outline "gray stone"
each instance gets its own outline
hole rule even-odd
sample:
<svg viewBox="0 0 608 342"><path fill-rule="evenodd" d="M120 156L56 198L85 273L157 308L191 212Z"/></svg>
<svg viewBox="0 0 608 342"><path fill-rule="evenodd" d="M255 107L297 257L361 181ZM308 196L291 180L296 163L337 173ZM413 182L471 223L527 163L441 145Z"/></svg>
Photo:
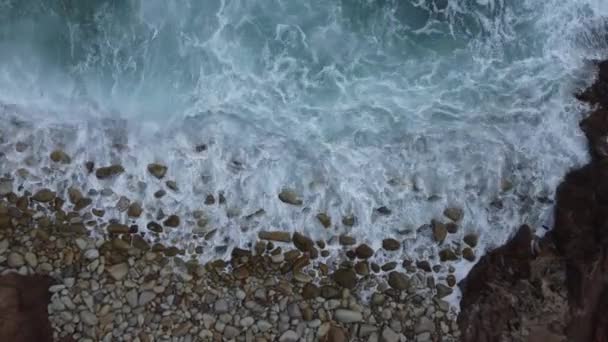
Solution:
<svg viewBox="0 0 608 342"><path fill-rule="evenodd" d="M126 295L127 303L133 308L137 307L138 303L138 294L136 290L134 289L131 290L126 293Z"/></svg>
<svg viewBox="0 0 608 342"><path fill-rule="evenodd" d="M8 263L9 267L16 268L23 266L25 263L25 261L22 255L18 253L14 252L13 252L9 254L8 259Z"/></svg>
<svg viewBox="0 0 608 342"><path fill-rule="evenodd" d="M227 301L223 299L219 299L215 304L214 306L215 312L216 314L220 314L227 313L229 310L229 306Z"/></svg>
<svg viewBox="0 0 608 342"><path fill-rule="evenodd" d="M91 260L98 259L99 257L99 253L97 249L90 249L86 251L85 251L84 255L85 259Z"/></svg>
<svg viewBox="0 0 608 342"><path fill-rule="evenodd" d="M237 328L230 325L226 325L223 331L223 335L225 339L229 340L233 339L240 334L240 332Z"/></svg>
<svg viewBox="0 0 608 342"><path fill-rule="evenodd" d="M150 291L143 291L139 296L138 304L141 306L144 306L153 300L156 296L156 294L154 292Z"/></svg>
<svg viewBox="0 0 608 342"><path fill-rule="evenodd" d="M399 342L400 338L398 334L390 328L389 327L385 327L382 332L382 340L385 342Z"/></svg>
<svg viewBox="0 0 608 342"><path fill-rule="evenodd" d="M415 332L416 334L420 334L426 332L432 332L435 330L435 326L433 322L428 318L426 316L422 316L419 320L417 324L416 323Z"/></svg>
<svg viewBox="0 0 608 342"><path fill-rule="evenodd" d="M80 317L82 321L86 324L90 326L95 326L98 322L97 316L95 315L89 311L83 311L80 313Z"/></svg>
<svg viewBox="0 0 608 342"><path fill-rule="evenodd" d="M299 336L295 331L291 330L287 330L280 336L279 341L280 342L297 342L299 338Z"/></svg>
<svg viewBox="0 0 608 342"><path fill-rule="evenodd" d="M38 261L37 257L34 253L28 252L26 252L24 258L25 260L30 267L34 268L38 265Z"/></svg>
<svg viewBox="0 0 608 342"><path fill-rule="evenodd" d="M128 264L124 263L120 263L122 264L117 264L112 266L108 268L108 271L112 277L113 278L118 281L122 280L127 274L129 269L129 268Z"/></svg>
<svg viewBox="0 0 608 342"><path fill-rule="evenodd" d="M289 313L290 318L294 319L298 319L302 318L302 314L300 308L297 303L290 303L287 307L288 315Z"/></svg>
<svg viewBox="0 0 608 342"><path fill-rule="evenodd" d="M363 317L361 313L356 311L345 309L337 309L334 313L334 318L338 321L344 323L353 323L362 321Z"/></svg>

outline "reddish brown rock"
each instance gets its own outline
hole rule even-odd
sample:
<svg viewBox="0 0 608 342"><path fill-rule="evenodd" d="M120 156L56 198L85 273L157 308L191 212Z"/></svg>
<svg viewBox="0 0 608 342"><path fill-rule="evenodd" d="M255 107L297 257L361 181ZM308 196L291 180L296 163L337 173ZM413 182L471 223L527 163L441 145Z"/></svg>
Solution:
<svg viewBox="0 0 608 342"><path fill-rule="evenodd" d="M47 313L47 308L50 298L50 294L48 289L51 284L51 278L44 276L23 276L16 274L10 274L0 277L0 340L4 341L19 342L52 342L52 332Z"/></svg>

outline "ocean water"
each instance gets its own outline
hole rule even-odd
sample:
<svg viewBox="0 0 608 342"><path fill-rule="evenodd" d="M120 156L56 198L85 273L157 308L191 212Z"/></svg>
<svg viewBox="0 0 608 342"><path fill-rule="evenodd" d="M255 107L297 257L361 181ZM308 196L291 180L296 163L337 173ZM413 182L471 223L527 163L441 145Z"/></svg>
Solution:
<svg viewBox="0 0 608 342"><path fill-rule="evenodd" d="M298 230L324 240L345 232L378 248L383 237L396 237L405 241L402 255L414 258L436 258L437 244L432 242L427 224L448 206L461 206L466 214L457 234L451 234L445 244L457 246L463 234L476 231L480 236L479 252L503 242L522 222L539 229L550 215L553 193L565 171L587 160L585 143L577 124L585 108L570 95L593 80L592 60L606 56L608 2L597 0L299 0L210 0L82 1L0 0L0 89L1 173L9 173L24 190L48 185L61 191L74 184L86 190L113 189L114 195L94 196L94 206L108 208L108 216L127 221L125 215L112 208L121 195L143 203L147 214L136 222L143 228L160 210L181 215L183 226L159 237L192 250L196 244L205 246L202 260L227 255L230 245L246 246L261 229ZM90 159L100 166L120 162L128 172L112 181L99 181L83 172L82 163ZM166 186L146 173L146 164L156 161L169 166L167 179L175 180L180 188L157 200L152 193ZM305 205L296 208L280 202L276 195L285 186L299 192ZM74 158L70 166L51 165L47 153L61 147ZM206 195L224 193L226 205L204 205ZM194 210L203 210L209 224L203 228L195 228ZM324 229L314 216L323 211L332 217L332 228ZM351 214L358 218L354 228L343 226L340 217ZM192 232L216 234L203 241L192 239ZM27 142L28 150L16 153L14 143ZM391 215L378 215L374 208L388 206ZM463 274L471 263L458 263ZM26 167L29 177L15 171ZM514 186L504 191L505 180ZM265 214L251 216L261 208ZM204 143L205 151L194 149Z"/></svg>

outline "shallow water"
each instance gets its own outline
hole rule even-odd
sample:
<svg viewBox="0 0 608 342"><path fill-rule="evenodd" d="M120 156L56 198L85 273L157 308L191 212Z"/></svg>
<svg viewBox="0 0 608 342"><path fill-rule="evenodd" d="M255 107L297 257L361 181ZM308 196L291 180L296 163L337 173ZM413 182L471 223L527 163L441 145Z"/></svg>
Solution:
<svg viewBox="0 0 608 342"><path fill-rule="evenodd" d="M27 187L50 184L62 190L74 182L88 189L112 188L116 195L96 198L95 205L112 207L121 194L143 202L150 216L139 220L141 227L161 209L182 214L188 222L195 222L188 213L202 209L210 222L205 230L219 229L205 245L204 260L224 253L224 246L249 243L259 229L300 230L324 239L345 231L378 248L383 237L396 236L407 240L403 253L412 257L434 256L437 248L427 228L418 229L451 205L464 207L465 217L458 233L450 236L446 244L457 243L465 232L479 232L483 248L501 243L522 222L539 228L549 213L554 189L567 169L586 161L585 145L577 124L583 109L570 94L591 81L589 61L607 53L603 16L608 13L608 5L600 0L498 1L484 0L350 1L222 0L70 1L4 0L0 2L0 93L3 140L0 173L12 172L25 164L37 177L21 182ZM121 162L130 174L111 182L99 182L76 168L58 168L47 160L49 150L63 147L78 163L93 159L99 165ZM169 165L168 178L178 182L179 190L157 200L152 194L164 185L147 174L146 165L154 160ZM305 200L302 209L280 203L276 195L284 187L294 188ZM188 246L191 225L162 238ZM205 195L224 192L227 205L204 206ZM334 227L326 231L314 217L320 211L331 215ZM342 215L355 214L358 223L351 229L340 224ZM24 153L15 153L13 143L26 140L32 147ZM384 205L392 210L389 216L377 215L373 209ZM501 191L503 179L514 184L513 190ZM22 120L18 128L9 122L9 116ZM265 215L245 218L263 207ZM208 147L203 153L194 151L202 143ZM41 165L51 167L49 172L40 171Z"/></svg>

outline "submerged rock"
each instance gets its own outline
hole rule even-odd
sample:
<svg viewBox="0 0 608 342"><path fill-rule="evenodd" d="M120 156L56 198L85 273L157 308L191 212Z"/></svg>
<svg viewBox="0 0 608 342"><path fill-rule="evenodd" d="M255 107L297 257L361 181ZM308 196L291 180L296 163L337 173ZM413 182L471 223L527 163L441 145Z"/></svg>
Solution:
<svg viewBox="0 0 608 342"><path fill-rule="evenodd" d="M463 241L468 245L473 248L477 246L478 242L478 238L477 234L471 233L472 234L468 234L463 237Z"/></svg>
<svg viewBox="0 0 608 342"><path fill-rule="evenodd" d="M164 165L156 163L152 163L148 165L147 169L151 175L152 174L155 178L161 179L165 176L167 171L167 167Z"/></svg>
<svg viewBox="0 0 608 342"><path fill-rule="evenodd" d="M374 250L366 244L361 244L355 249L355 253L358 258L363 259L367 259L373 256L374 254Z"/></svg>
<svg viewBox="0 0 608 342"><path fill-rule="evenodd" d="M331 220L330 216L325 213L318 213L316 217L319 222L321 223L324 228L329 228L331 225Z"/></svg>
<svg viewBox="0 0 608 342"><path fill-rule="evenodd" d="M311 252L314 247L314 242L309 238L297 232L294 232L292 239L294 246L303 252Z"/></svg>
<svg viewBox="0 0 608 342"><path fill-rule="evenodd" d="M299 197L295 191L288 189L284 189L279 193L278 197L282 202L293 205L299 206L303 204L303 202Z"/></svg>
<svg viewBox="0 0 608 342"><path fill-rule="evenodd" d="M45 188L38 191L32 196L32 200L39 202L47 203L50 202L55 199L56 193L50 190Z"/></svg>
<svg viewBox="0 0 608 342"><path fill-rule="evenodd" d="M432 223L433 236L435 241L439 243L443 242L447 236L448 231L444 223L434 220Z"/></svg>
<svg viewBox="0 0 608 342"><path fill-rule="evenodd" d="M287 243L292 241L291 235L289 232L279 231L260 231L258 234L259 239L264 240L282 242L287 242Z"/></svg>
<svg viewBox="0 0 608 342"><path fill-rule="evenodd" d="M381 206L381 207L376 208L376 212L381 215L386 216L390 215L392 212L389 208L385 206Z"/></svg>
<svg viewBox="0 0 608 342"><path fill-rule="evenodd" d="M97 169L96 172L96 177L99 179L108 179L121 174L125 171L123 167L120 165L110 165L112 166L102 167Z"/></svg>
<svg viewBox="0 0 608 342"><path fill-rule="evenodd" d="M393 288L397 290L405 290L409 288L410 284L410 279L404 274L399 272L393 271L389 273L388 282L388 284Z"/></svg>
<svg viewBox="0 0 608 342"><path fill-rule="evenodd" d="M443 213L446 217L455 222L461 221L464 216L464 211L460 208L454 207L450 207L445 209Z"/></svg>
<svg viewBox="0 0 608 342"><path fill-rule="evenodd" d="M337 269L332 275L332 279L339 285L345 288L349 289L353 289L356 285L357 281L357 277L355 272L351 269Z"/></svg>
<svg viewBox="0 0 608 342"><path fill-rule="evenodd" d="M469 247L467 247L463 249L462 254L463 258L471 262L475 261L476 257L474 251Z"/></svg>
<svg viewBox="0 0 608 342"><path fill-rule="evenodd" d="M130 217L135 218L139 218L141 215L143 211L143 210L140 203L138 202L135 202L131 203L128 209L127 214Z"/></svg>
<svg viewBox="0 0 608 342"><path fill-rule="evenodd" d="M356 217L353 215L347 215L342 218L342 224L345 226L351 227L355 225L356 223Z"/></svg>
<svg viewBox="0 0 608 342"><path fill-rule="evenodd" d="M175 215L171 215L163 222L164 226L174 228L178 227L180 224L180 220L179 216Z"/></svg>
<svg viewBox="0 0 608 342"><path fill-rule="evenodd" d="M353 237L349 236L345 234L341 234L338 239L340 244L344 246L348 246L355 245L356 243L356 239Z"/></svg>
<svg viewBox="0 0 608 342"><path fill-rule="evenodd" d="M399 250L401 246L399 241L395 240L397 239L387 238L382 241L382 248L388 251L394 251Z"/></svg>
<svg viewBox="0 0 608 342"><path fill-rule="evenodd" d="M69 155L67 155L64 151L60 150L55 150L50 154L50 158L53 162L65 164L69 164L71 163L71 159Z"/></svg>

